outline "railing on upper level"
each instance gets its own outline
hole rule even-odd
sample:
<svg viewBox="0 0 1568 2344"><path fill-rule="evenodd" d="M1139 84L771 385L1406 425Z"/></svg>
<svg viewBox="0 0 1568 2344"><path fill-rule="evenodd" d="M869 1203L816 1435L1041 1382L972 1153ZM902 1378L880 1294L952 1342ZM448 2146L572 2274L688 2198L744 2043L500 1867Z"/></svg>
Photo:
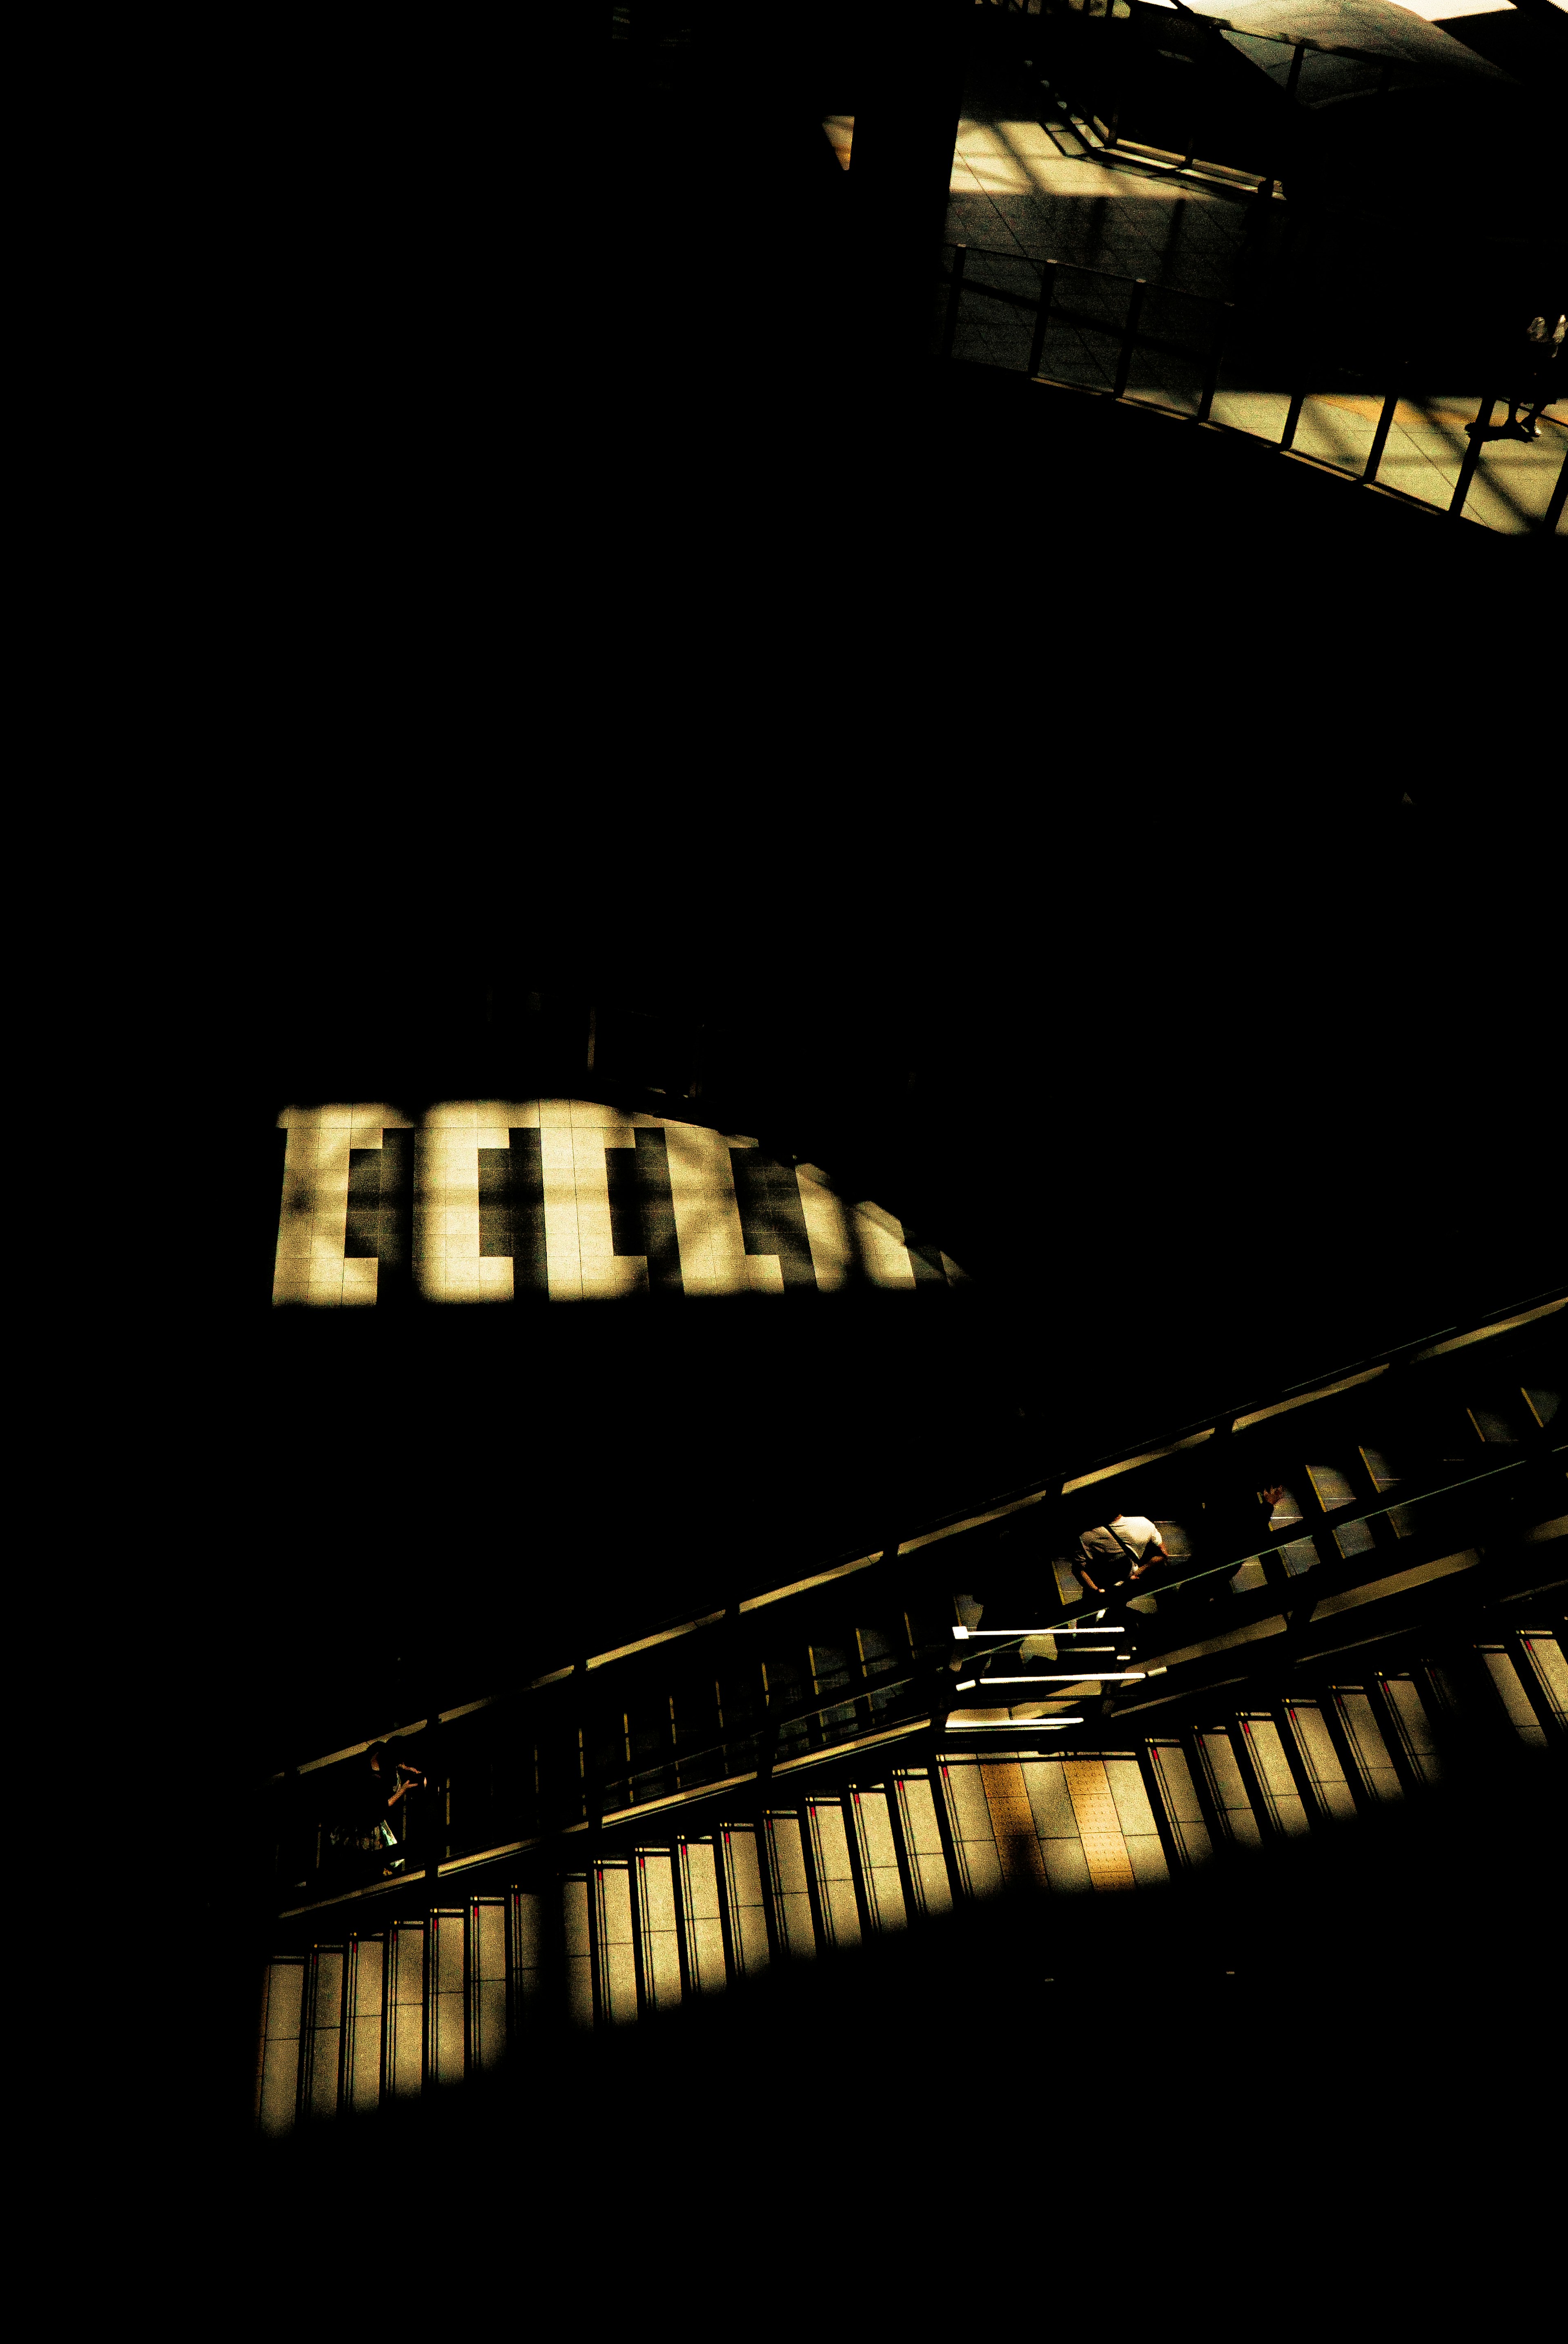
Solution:
<svg viewBox="0 0 1568 2344"><path fill-rule="evenodd" d="M1472 421L1452 402L1415 401L1397 382L1378 399L1376 418L1357 415L1353 386L1364 373L1344 362L1294 353L1289 385L1273 390L1220 386L1238 318L1235 302L1078 264L956 245L943 280L948 288L939 349L944 359L957 356L966 301L982 300L1033 316L1026 355L1021 327L1013 339L1030 379L1136 403L1200 425L1257 439L1419 510L1478 520L1467 511L1486 449L1500 440L1513 441L1505 391L1498 387L1477 402ZM1378 479L1396 421L1421 454L1435 494L1418 495ZM1557 530L1568 494L1568 452L1565 447L1553 486L1539 515L1520 510L1505 482L1488 481L1522 526L1549 535ZM1310 450L1297 444L1310 400L1333 399L1333 427ZM1139 350L1168 379L1158 386L1129 388ZM1365 450L1354 444L1361 420L1372 425ZM1310 387L1338 375L1343 389L1325 393ZM998 363L994 337L986 346L987 362ZM1196 331L1180 332L1184 314L1196 321ZM1061 345L1069 334L1077 347L1069 355ZM978 261L992 279L971 272ZM1501 400L1504 420L1492 421Z"/></svg>
<svg viewBox="0 0 1568 2344"><path fill-rule="evenodd" d="M1069 118L1088 149L1136 154L1155 169L1256 179L1259 197L1270 194L1287 158L1291 126L1302 111L1350 98L1385 100L1396 90L1430 87L1443 77L1438 69L1416 60L1304 35L1271 34L1200 15L1179 0L977 0L1036 53L1031 56L1051 104ZM1466 65L1485 76L1485 65L1464 52ZM1245 81L1235 73L1243 62L1258 70Z"/></svg>
<svg viewBox="0 0 1568 2344"><path fill-rule="evenodd" d="M1338 351L1301 347L1288 353L1278 389L1219 389L1220 367L1236 349L1240 317L1234 302L1051 258L1041 260L956 246L941 349L952 357L967 298L1034 312L1026 359L1022 331L1002 364L1024 364L1032 378L1127 398L1136 351L1158 373L1189 379L1132 388L1135 401L1213 427L1240 431L1407 504L1512 533L1557 531L1568 496L1568 446L1540 507L1485 456L1499 441L1514 442L1506 396L1517 387L1494 377L1490 398L1417 399L1410 360L1380 353L1370 368ZM1289 159L1294 118L1304 105L1355 93L1355 76L1372 96L1431 79L1423 68L1343 45L1234 30L1168 0L979 0L1027 45L1046 106L1065 117L1087 154L1157 173L1216 177L1257 204L1268 202ZM1237 50L1261 65L1251 111L1235 106ZM1380 479L1396 427L1413 490ZM1063 328L1086 331L1091 347L1060 364ZM1364 410L1365 379L1382 376L1375 416ZM1135 82L1147 113L1123 117ZM1488 512L1468 512L1480 480ZM1167 134L1170 143L1134 137L1133 130ZM1205 126L1211 160L1199 161ZM974 262L985 264L990 282L971 273ZM1184 309L1194 329L1177 329ZM1311 446L1300 445L1304 417Z"/></svg>

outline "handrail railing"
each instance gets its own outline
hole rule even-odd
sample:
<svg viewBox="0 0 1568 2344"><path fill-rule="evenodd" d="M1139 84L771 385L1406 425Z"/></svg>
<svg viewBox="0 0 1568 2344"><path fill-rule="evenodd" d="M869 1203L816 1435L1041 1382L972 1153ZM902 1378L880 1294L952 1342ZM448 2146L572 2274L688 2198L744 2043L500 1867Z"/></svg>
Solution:
<svg viewBox="0 0 1568 2344"><path fill-rule="evenodd" d="M1171 12L1200 35L1201 52L1188 61L1201 65L1203 50L1216 59L1222 48L1237 48L1243 56L1262 44L1290 55L1290 63L1282 89L1270 78L1274 106L1286 119L1311 103L1303 94L1303 67L1308 56L1369 67L1377 75L1371 92L1343 93L1383 100L1396 86L1428 87L1442 77L1433 64L1308 35L1274 33L1200 13L1175 0L1106 0L1098 10L1084 0L1038 0L1032 10L1026 0L984 0L1016 30L1025 35L1090 21L1147 23L1158 35L1169 39ZM1082 110L1085 122L1113 150L1120 145L1119 98L1113 85L1108 115L1098 115L1091 106ZM1198 160L1192 136L1187 139L1181 167L1190 170ZM1277 167L1261 177L1259 194L1266 194L1280 175ZM1194 120L1201 109L1200 95L1195 93L1188 118ZM1054 85L1047 85L1054 102L1063 103ZM1108 49L1107 61L1115 71L1116 55ZM1271 102L1260 91L1256 94L1266 106Z"/></svg>
<svg viewBox="0 0 1568 2344"><path fill-rule="evenodd" d="M349 1869L332 1881L319 1874L303 1903L278 1907L283 1918L405 1888L410 1883L561 1848L578 1835L645 1823L673 1808L700 1806L756 1784L766 1788L809 1766L855 1764L865 1752L895 1741L963 1730L966 1718L942 1651L923 1645L875 1683L852 1682L713 1741L617 1773L597 1770L584 1781L580 1812L537 1818L525 1834L497 1839L492 1827L443 1851L412 1840L397 1874L365 1879ZM1266 1614L1284 1610L1289 1623L1325 1604L1332 1614L1348 1592L1363 1587L1396 1599L1450 1577L1478 1542L1484 1557L1498 1519L1494 1497L1484 1515L1462 1510L1401 1539L1398 1551L1381 1547L1245 1594L1226 1619L1231 1639L1248 1639ZM1543 1447L1536 1457L1515 1458L1419 1493L1412 1490L1355 1514L1361 1521L1455 1493L1487 1503L1486 1493L1558 1452ZM1058 1704L1098 1699L1105 1678L1088 1663L1077 1672L973 1689L999 1693L1005 1705ZM1199 1623L1185 1616L1171 1625L1170 1642L1147 1645L1138 1628L1116 1632L1138 1635L1137 1677L1151 1682L1170 1676L1168 1662L1208 1658ZM806 1747L786 1747L787 1728L836 1713L864 1712L875 1699L879 1704L869 1717L849 1714L842 1733L828 1730ZM994 1661L1016 1651L1022 1639L1008 1636L987 1647L983 1658ZM1021 1732L1073 1720L1044 1716L1014 1720ZM1099 1610L1128 1594L1120 1589L1094 1601ZM1182 1697L1180 1682L1174 1692L1161 1683L1160 1701ZM1204 1682L1195 1680L1187 1692L1200 1696ZM1197 1627L1201 1643L1187 1652Z"/></svg>
<svg viewBox="0 0 1568 2344"><path fill-rule="evenodd" d="M1350 42L1329 41L1310 35L1272 33L1195 10L1183 0L1107 0L1107 5L1098 10L1075 4L1075 0L1051 0L1048 5L1038 0L1032 9L1025 0L986 0L986 5L999 7L1002 13L1038 23L1041 17L1062 14L1097 17L1112 12L1161 18L1172 11L1190 23L1220 33L1229 32L1251 41L1267 42L1280 48L1347 58L1381 67L1400 65L1384 52L1366 50Z"/></svg>
<svg viewBox="0 0 1568 2344"><path fill-rule="evenodd" d="M1126 399L1133 352L1140 347L1168 351L1180 348L1168 338L1143 332L1141 319L1149 280L1081 264L954 243L944 246L954 253L953 266L942 275L949 288L939 355L952 360L966 294L1036 312L1027 370L1030 379L1104 397L1105 387L1067 382L1042 371L1049 320L1066 316L1056 301L1063 270L1129 288L1109 395L1114 401ZM1195 303L1214 312L1200 395L1194 411L1139 391L1138 404L1162 413L1275 445L1281 453L1298 455L1294 443L1306 398L1307 361L1296 359L1283 426L1275 442L1244 422L1214 420L1212 411L1221 367L1234 330L1237 305L1228 298L1174 286L1154 288L1165 298ZM1494 389L1479 402L1474 419L1463 428L1468 444L1446 509L1379 480L1378 475L1402 394L1397 384L1383 394L1370 450L1360 467L1320 455L1305 460L1427 513L1445 510L1450 519L1474 518L1464 511L1487 440L1512 438L1508 423L1494 428L1492 420L1500 394ZM1034 296L977 282L966 274L970 257L1039 270L1041 289ZM1551 535L1561 517L1568 484L1568 453L1565 448L1556 484L1534 530ZM1340 359L1317 361L1312 371L1358 377L1371 370Z"/></svg>
<svg viewBox="0 0 1568 2344"><path fill-rule="evenodd" d="M1086 1593L1077 1604L1043 1605L1041 1622L1020 1637L1009 1638L987 1651L986 1658L1017 1651L1034 1635L1050 1634L1143 1595L1171 1595L1206 1581L1232 1578L1246 1562L1282 1553L1304 1539L1380 1520L1461 1491L1469 1492L1529 1469L1554 1452L1549 1441L1542 1438L1522 1456L1510 1456L1455 1477L1444 1474L1424 1484L1401 1486L1398 1495L1381 1494L1327 1509L1309 1525L1300 1519L1280 1527L1278 1533L1233 1554L1213 1559L1195 1558L1193 1568L1175 1568L1149 1573L1137 1582L1119 1582L1102 1594ZM1365 1557L1342 1557L1339 1573L1350 1586L1357 1583ZM1388 1559L1385 1551L1370 1566L1375 1576L1387 1575ZM1280 1598L1278 1587L1261 1591L1267 1604L1278 1610Z"/></svg>
<svg viewBox="0 0 1568 2344"><path fill-rule="evenodd" d="M1258 96L1277 114L1272 152L1259 157L1254 202L1270 197L1287 156L1287 123L1307 106L1301 70L1307 55L1376 67L1380 96L1402 79L1422 86L1442 76L1417 60L1405 60L1317 36L1275 34L1199 14L1177 0L1105 0L1098 10L1087 0L981 0L1022 37L1035 36L1036 56L1025 62L1039 72L1041 36L1071 22L1147 22L1158 40L1169 38L1172 11L1185 25L1200 29L1209 51L1242 41L1249 51L1262 42L1291 54L1283 87L1271 84L1271 97ZM1379 481L1380 471L1401 395L1397 385L1386 391L1365 462L1338 462L1333 456L1313 456L1310 460L1416 509L1437 511L1434 501ZM1099 139L1107 163L1132 143L1121 136L1117 87L1100 94L1108 112L1100 116L1080 93L1071 103L1055 80L1042 76L1041 87L1087 145ZM1450 519L1463 519L1486 442L1512 436L1509 423L1492 428L1496 391L1464 429L1467 443L1447 510ZM1128 317L1116 366L1112 397L1124 397L1141 298L1137 280L1124 279L1132 287ZM1179 163L1172 149L1141 151L1138 167L1191 173L1198 163L1195 129L1187 136ZM1029 360L1030 378L1042 379L1041 367L1051 284L1060 262L1035 263L1047 272ZM1568 454L1566 449L1556 481L1534 530L1548 536L1555 532L1568 498ZM1276 444L1284 453L1300 455L1294 444L1308 391L1300 379L1290 385L1284 425ZM956 286L949 301L942 348L950 356L962 297ZM1193 419L1209 424L1214 391L1213 369L1205 379L1202 400ZM1186 417L1189 410L1140 395L1138 403ZM1189 106L1189 123L1200 120L1206 99L1200 87ZM1213 160L1204 167L1210 173L1234 169ZM992 288L968 288L998 298L1012 298ZM1106 65L1115 76L1118 59L1108 48Z"/></svg>
<svg viewBox="0 0 1568 2344"><path fill-rule="evenodd" d="M1469 1316L1458 1324L1375 1352L1352 1365L1276 1391L1263 1400L1215 1410L1152 1442L1126 1443L1083 1466L1077 1473L1052 1472L994 1495L979 1508L971 1507L930 1518L906 1538L879 1552L824 1563L798 1584L801 1591L855 1570L874 1567L1045 1500L1058 1499L1108 1478L1118 1466L1128 1470L1160 1461L1201 1440L1336 1394L1352 1381L1366 1382L1373 1373L1495 1331L1501 1335L1568 1304L1568 1287L1556 1287L1508 1307ZM729 1614L709 1614L653 1633L611 1653L551 1672L515 1690L518 1696L595 1672L600 1666L723 1624ZM898 1659L888 1665L909 1673L878 1680L865 1677L795 1709L774 1712L775 1728L902 1688L922 1673L917 1652L912 1648L911 1664ZM1402 1490L1399 1496L1354 1501L1324 1511L1320 1527L1333 1530L1508 1470L1521 1460L1507 1460L1486 1472ZM1234 1571L1250 1556L1285 1547L1305 1534L1297 1523L1282 1529L1280 1536L1229 1561L1206 1561L1179 1577L1168 1574L1148 1591L1172 1591L1194 1579ZM360 1742L271 1777L273 1783L354 1757L369 1745ZM1067 1623L1078 1612L1103 1607L1097 1601L1044 1607L1040 1629ZM443 1723L491 1702L465 1702L437 1719ZM695 1762L696 1753L673 1753L658 1767ZM725 1744L738 1745L750 1738L750 1728L725 1737Z"/></svg>

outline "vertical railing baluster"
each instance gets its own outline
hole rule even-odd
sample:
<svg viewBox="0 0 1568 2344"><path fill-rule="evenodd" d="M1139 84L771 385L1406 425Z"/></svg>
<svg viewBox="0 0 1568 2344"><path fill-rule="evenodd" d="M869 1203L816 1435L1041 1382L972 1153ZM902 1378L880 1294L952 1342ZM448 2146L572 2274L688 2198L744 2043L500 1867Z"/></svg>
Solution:
<svg viewBox="0 0 1568 2344"><path fill-rule="evenodd" d="M1133 284L1112 396L1118 400L1125 391L1147 284L1147 280L1139 278Z"/></svg>
<svg viewBox="0 0 1568 2344"><path fill-rule="evenodd" d="M1568 453L1565 453L1560 467L1557 480L1540 527L1543 532L1549 535L1554 532L1563 513L1565 500L1568 496Z"/></svg>
<svg viewBox="0 0 1568 2344"><path fill-rule="evenodd" d="M1462 518L1464 506L1480 458L1482 442L1490 428L1497 394L1493 393L1482 399L1473 425L1469 428L1469 446L1466 451L1454 493L1448 510L1451 518Z"/></svg>
<svg viewBox="0 0 1568 2344"><path fill-rule="evenodd" d="M945 322L942 354L946 359L952 356L961 297L967 245L961 243L954 247L954 261Z"/></svg>
<svg viewBox="0 0 1568 2344"><path fill-rule="evenodd" d="M1029 355L1028 371L1031 379L1037 377L1042 369L1044 348L1049 313L1054 294L1056 278L1059 264L1054 258L1042 263L1042 286Z"/></svg>
<svg viewBox="0 0 1568 2344"><path fill-rule="evenodd" d="M1226 300L1217 305L1217 317L1201 399L1196 420L1209 421L1217 389L1219 370L1233 319L1235 303Z"/></svg>
<svg viewBox="0 0 1568 2344"><path fill-rule="evenodd" d="M1285 424L1279 445L1282 451L1292 448L1306 396L1305 388L1298 388L1291 394Z"/></svg>
<svg viewBox="0 0 1568 2344"><path fill-rule="evenodd" d="M1385 398L1367 461L1361 478L1363 483L1375 482L1398 403L1397 389Z"/></svg>

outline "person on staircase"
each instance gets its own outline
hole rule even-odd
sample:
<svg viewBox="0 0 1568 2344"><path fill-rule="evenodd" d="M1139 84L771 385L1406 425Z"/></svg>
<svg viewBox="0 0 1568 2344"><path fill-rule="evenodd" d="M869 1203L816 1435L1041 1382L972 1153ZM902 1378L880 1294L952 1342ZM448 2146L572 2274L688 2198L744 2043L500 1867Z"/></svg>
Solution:
<svg viewBox="0 0 1568 2344"><path fill-rule="evenodd" d="M1103 1525L1087 1531L1079 1538L1080 1559L1077 1568L1081 1585L1091 1593L1104 1596L1121 1584L1141 1581L1159 1563L1171 1561L1158 1525L1148 1518L1116 1513Z"/></svg>
<svg viewBox="0 0 1568 2344"><path fill-rule="evenodd" d="M1543 408L1554 403L1560 395L1558 371L1561 353L1568 328L1568 313L1550 303L1543 313L1533 316L1525 328L1522 351L1521 379L1510 402L1510 433L1532 440L1539 439L1539 419ZM1519 409L1529 409L1522 418Z"/></svg>
<svg viewBox="0 0 1568 2344"><path fill-rule="evenodd" d="M1285 1493L1282 1485L1272 1484L1260 1490L1222 1487L1205 1497L1194 1523L1189 1577L1182 1584L1161 1593L1160 1611L1177 1620L1201 1613L1230 1595L1237 1570L1258 1551L1268 1548L1272 1511Z"/></svg>
<svg viewBox="0 0 1568 2344"><path fill-rule="evenodd" d="M369 1803L381 1844L390 1857L384 1869L388 1877L402 1868L407 1859L402 1854L391 1854L401 1844L392 1826L401 1803L410 1790L425 1783L423 1772L410 1763L394 1758L388 1743L379 1742L372 1744L367 1753L369 1778Z"/></svg>

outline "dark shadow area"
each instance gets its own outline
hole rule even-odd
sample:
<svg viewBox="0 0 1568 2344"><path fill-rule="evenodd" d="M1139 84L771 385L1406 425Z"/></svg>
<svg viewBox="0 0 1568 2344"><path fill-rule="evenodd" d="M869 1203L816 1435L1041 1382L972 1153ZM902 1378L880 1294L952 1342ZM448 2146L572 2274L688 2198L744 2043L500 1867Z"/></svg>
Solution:
<svg viewBox="0 0 1568 2344"><path fill-rule="evenodd" d="M1379 90L1380 66L1261 41L1242 53L1213 23L1145 10L1115 21L1063 9L1027 23L994 6L976 12L971 71L1007 109L1041 121L1065 156L1077 157L1083 143L1037 84L1042 61L1057 92L1128 141L1113 171L1090 173L1110 190L1121 258L1098 250L1106 198L1047 197L1055 257L1233 299L1223 380L1233 388L1295 388L1304 369L1358 388L1480 395L1528 316L1551 296L1568 226L1553 157L1553 106L1562 73L1548 56L1513 80L1486 73L1465 48L1396 67L1394 86ZM1179 250L1184 206L1143 145L1174 161L1193 154L1284 190L1286 204L1259 205L1244 182L1228 189L1240 238L1218 283L1212 257ZM1172 237L1157 257L1130 230L1140 183L1172 218ZM993 228L971 242L1005 248L1015 201L1027 217L1026 238L1038 253L1040 197L1004 197ZM1168 343L1170 304L1150 299L1151 347ZM1547 26L1503 11L1524 42L1554 45ZM1281 76L1292 54L1306 63L1288 104ZM1194 310L1193 340L1201 347L1214 326L1212 312ZM1063 322L1072 322L1073 294L1085 288L1070 278L1062 285ZM1127 284L1102 288L1110 312L1126 304Z"/></svg>
<svg viewBox="0 0 1568 2344"><path fill-rule="evenodd" d="M1118 2213L1118 2269L1152 2271L1205 2215L1226 2218L1210 2272L1223 2290L1249 2276L1256 2227L1228 2190L1249 2190L1237 2161L1254 2126L1283 2162L1304 2211L1338 2171L1355 2217L1314 2232L1315 2284L1399 2266L1432 2220L1432 2167L1462 2169L1471 2210L1531 2226L1544 2214L1550 2180L1536 2153L1543 2072L1498 2040L1500 2006L1541 2016L1550 2006L1562 1766L1523 1754L1412 1809L1143 1893L976 1907L921 1932L627 2032L525 2056L485 2089L268 2149L234 2150L208 2177L214 2202L240 2238L263 2231L301 2282L331 2270L337 2243L287 2218L303 2201L369 2215L391 2169L429 2176L480 2239L526 2227L619 2255L683 2240L723 2259L757 2218L800 2219L825 2190L851 2198L865 2221L903 2218L946 2175L943 2195L978 2191L992 2219L1032 2207L1040 2252L1049 2234L1040 2197L1060 2194L1067 2219L1083 2216L1083 2172L1137 2165ZM912 2234L885 2284L903 2294L973 2282L946 2245Z"/></svg>
<svg viewBox="0 0 1568 2344"><path fill-rule="evenodd" d="M222 1399L203 1401L204 1432L183 1492L191 1524L226 1522L218 1569L185 1544L168 1558L169 1587L211 1607L214 1650L225 1619L245 1617L244 1637L225 1665L224 1710L262 1764L289 1763L361 1735L364 1692L391 1657L375 1707L382 1725L489 1693L856 1551L872 1551L1014 1470L1015 1409L986 1314L964 1289L772 1296L561 1304L433 1305L330 1313L270 1307L258 1244L258 1293L235 1329Z"/></svg>
<svg viewBox="0 0 1568 2344"><path fill-rule="evenodd" d="M1568 78L1568 28L1561 23L1561 11L1547 3L1531 10L1507 5L1477 15L1436 20L1440 29L1524 85L1545 89Z"/></svg>
<svg viewBox="0 0 1568 2344"><path fill-rule="evenodd" d="M995 1465L996 1403L1028 1402L1018 1478L1543 1287L1538 1097L1544 940L1539 812L1487 752L1441 819L1427 777L1454 773L1454 742L1530 724L1457 619L1540 580L1541 550L1396 514L1335 481L1279 482L1168 423L973 378L851 389L836 359L854 290L821 261L840 187L816 125L759 113L729 179L707 134L624 146L562 104L521 162L513 94L490 58L389 45L366 84L354 58L254 59L255 167L217 158L205 207L182 197L181 279L225 288L182 396L197 470L181 719L206 778L182 858L189 928L147 943L137 1043L166 1139L167 1332L138 1353L116 1417L150 1420L122 1495L158 1543L133 1682L172 1745L182 1906L179 2020L205 2023L231 1912L207 1886L229 1859L232 1780L350 1712L388 1731L494 1665L622 1635L797 1552L839 1551ZM790 1311L685 1330L585 1314L520 1360L513 1329L470 1311L302 1327L268 1311L280 1097L491 1095L535 990L563 1069L602 971L635 988L652 967L711 1009L744 1119L927 1229L991 1294L967 1355L912 1316L833 1315L848 1341L809 1343ZM968 2068L942 2035L951 2009L997 2014L1008 2046L1034 2027L1003 1936L973 1961L894 1980L864 2056L850 2020L769 2015L736 2053L700 2040L655 2156L678 2187L710 2149L765 2203L779 2174L879 2173L889 2130L943 2156ZM664 2089L630 2080L640 2045L602 2100L526 2139L612 2225L637 2198L611 2157ZM225 2201L245 2237L355 2261L363 2229L273 2221L249 2173ZM702 278L673 293L684 214L743 189ZM419 2187L485 2194L492 2167L420 2132ZM1073 2101L1134 2117L1126 2066L1092 2072ZM233 2072L180 2036L173 2065L198 2094ZM234 177L245 177L243 261L220 224ZM792 377L784 313L799 297L811 364ZM573 2067L541 2083L552 2122L588 2076ZM1303 2062L1314 2054L1310 1986L1291 1969ZM1118 602L1130 567L1160 591L1154 610ZM734 2112L760 2078L764 2122Z"/></svg>

